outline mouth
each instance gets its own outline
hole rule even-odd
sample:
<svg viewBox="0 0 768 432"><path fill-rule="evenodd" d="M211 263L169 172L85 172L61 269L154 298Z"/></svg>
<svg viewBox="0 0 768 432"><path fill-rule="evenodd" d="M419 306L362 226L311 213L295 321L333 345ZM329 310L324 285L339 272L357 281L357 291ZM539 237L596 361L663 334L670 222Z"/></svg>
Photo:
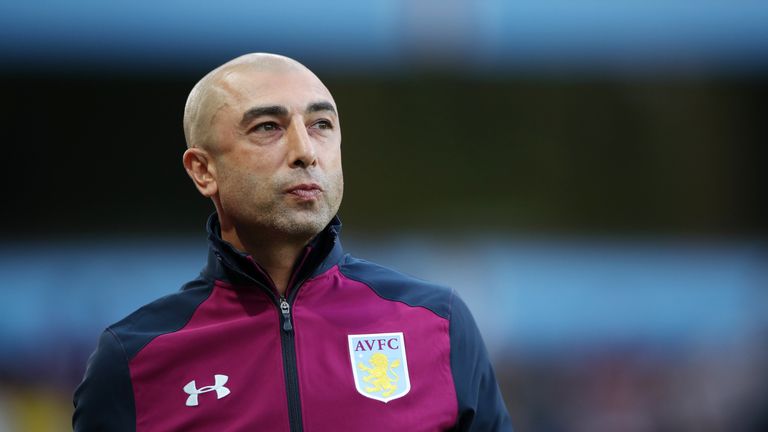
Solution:
<svg viewBox="0 0 768 432"><path fill-rule="evenodd" d="M321 195L323 191L319 185L315 183L305 183L301 184L295 185L286 189L284 192L295 197L303 201L309 201L317 199Z"/></svg>

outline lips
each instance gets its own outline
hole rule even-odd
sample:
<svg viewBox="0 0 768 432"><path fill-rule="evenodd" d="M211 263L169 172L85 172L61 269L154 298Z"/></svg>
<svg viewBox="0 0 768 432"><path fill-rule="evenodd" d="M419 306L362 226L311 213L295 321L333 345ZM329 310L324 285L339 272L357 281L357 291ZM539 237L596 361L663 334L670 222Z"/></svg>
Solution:
<svg viewBox="0 0 768 432"><path fill-rule="evenodd" d="M318 184L312 183L305 183L292 186L286 189L286 194L287 193L296 197L303 200L311 200L317 198L322 192L322 188Z"/></svg>

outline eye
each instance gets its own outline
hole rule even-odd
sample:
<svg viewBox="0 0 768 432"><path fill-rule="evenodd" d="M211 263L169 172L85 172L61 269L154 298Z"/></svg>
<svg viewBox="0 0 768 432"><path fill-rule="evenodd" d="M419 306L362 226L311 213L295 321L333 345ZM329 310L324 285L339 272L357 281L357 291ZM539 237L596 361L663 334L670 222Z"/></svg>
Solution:
<svg viewBox="0 0 768 432"><path fill-rule="evenodd" d="M269 121L271 122L267 122L261 123L255 126L252 130L253 131L259 131L268 132L275 131L279 129L279 125L277 123L273 122Z"/></svg>
<svg viewBox="0 0 768 432"><path fill-rule="evenodd" d="M311 127L319 129L333 129L333 124L328 120L320 120L316 122L311 126Z"/></svg>

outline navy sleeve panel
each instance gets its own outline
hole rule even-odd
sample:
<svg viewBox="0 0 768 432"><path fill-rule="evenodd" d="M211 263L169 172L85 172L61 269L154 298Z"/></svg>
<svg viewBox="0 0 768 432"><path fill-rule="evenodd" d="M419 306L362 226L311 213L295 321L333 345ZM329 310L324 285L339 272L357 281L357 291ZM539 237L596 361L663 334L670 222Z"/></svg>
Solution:
<svg viewBox="0 0 768 432"><path fill-rule="evenodd" d="M75 392L74 403L73 427L75 432L109 431L114 432L134 432L136 427L134 394L129 369L129 362L138 352L156 337L183 329L197 308L212 292L213 282L205 279L197 279L185 285L180 292L164 297L141 308L103 332L95 352L90 357L84 378Z"/></svg>
<svg viewBox="0 0 768 432"><path fill-rule="evenodd" d="M78 387L74 396L73 431L80 432L108 431L113 432L134 432L136 425L134 398L126 356L124 350L111 331L107 329L102 334L96 350L89 359L84 379Z"/></svg>
<svg viewBox="0 0 768 432"><path fill-rule="evenodd" d="M341 273L350 279L363 283L371 288L377 295L388 300L403 302L410 306L427 308L442 318L448 319L450 312L450 302L451 290L398 272L371 262L347 256L339 269Z"/></svg>
<svg viewBox="0 0 768 432"><path fill-rule="evenodd" d="M213 282L205 279L196 279L183 286L181 291L161 298L139 309L121 321L110 327L115 334L125 350L128 361L134 358L138 352L158 336L180 330L187 324L196 310L211 294L213 289Z"/></svg>
<svg viewBox="0 0 768 432"><path fill-rule="evenodd" d="M450 325L451 353L451 367L459 405L458 422L455 431L492 432L512 432L511 421L496 380L484 343L474 320L467 306L455 293L452 302Z"/></svg>

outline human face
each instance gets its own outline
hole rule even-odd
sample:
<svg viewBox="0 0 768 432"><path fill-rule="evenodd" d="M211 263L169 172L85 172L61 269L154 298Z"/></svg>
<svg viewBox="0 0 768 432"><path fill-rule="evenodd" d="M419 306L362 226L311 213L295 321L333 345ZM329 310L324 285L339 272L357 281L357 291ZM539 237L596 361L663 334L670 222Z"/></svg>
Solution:
<svg viewBox="0 0 768 432"><path fill-rule="evenodd" d="M286 236L305 240L311 238L323 229L338 211L343 192L343 180L340 149L341 137L339 121L335 103L325 86L309 70L299 69L267 71L241 67L225 75L221 80L219 88L223 95L223 103L212 120L214 144L213 158L215 167L219 210L223 219L230 221L236 229L243 229L269 236Z"/></svg>

